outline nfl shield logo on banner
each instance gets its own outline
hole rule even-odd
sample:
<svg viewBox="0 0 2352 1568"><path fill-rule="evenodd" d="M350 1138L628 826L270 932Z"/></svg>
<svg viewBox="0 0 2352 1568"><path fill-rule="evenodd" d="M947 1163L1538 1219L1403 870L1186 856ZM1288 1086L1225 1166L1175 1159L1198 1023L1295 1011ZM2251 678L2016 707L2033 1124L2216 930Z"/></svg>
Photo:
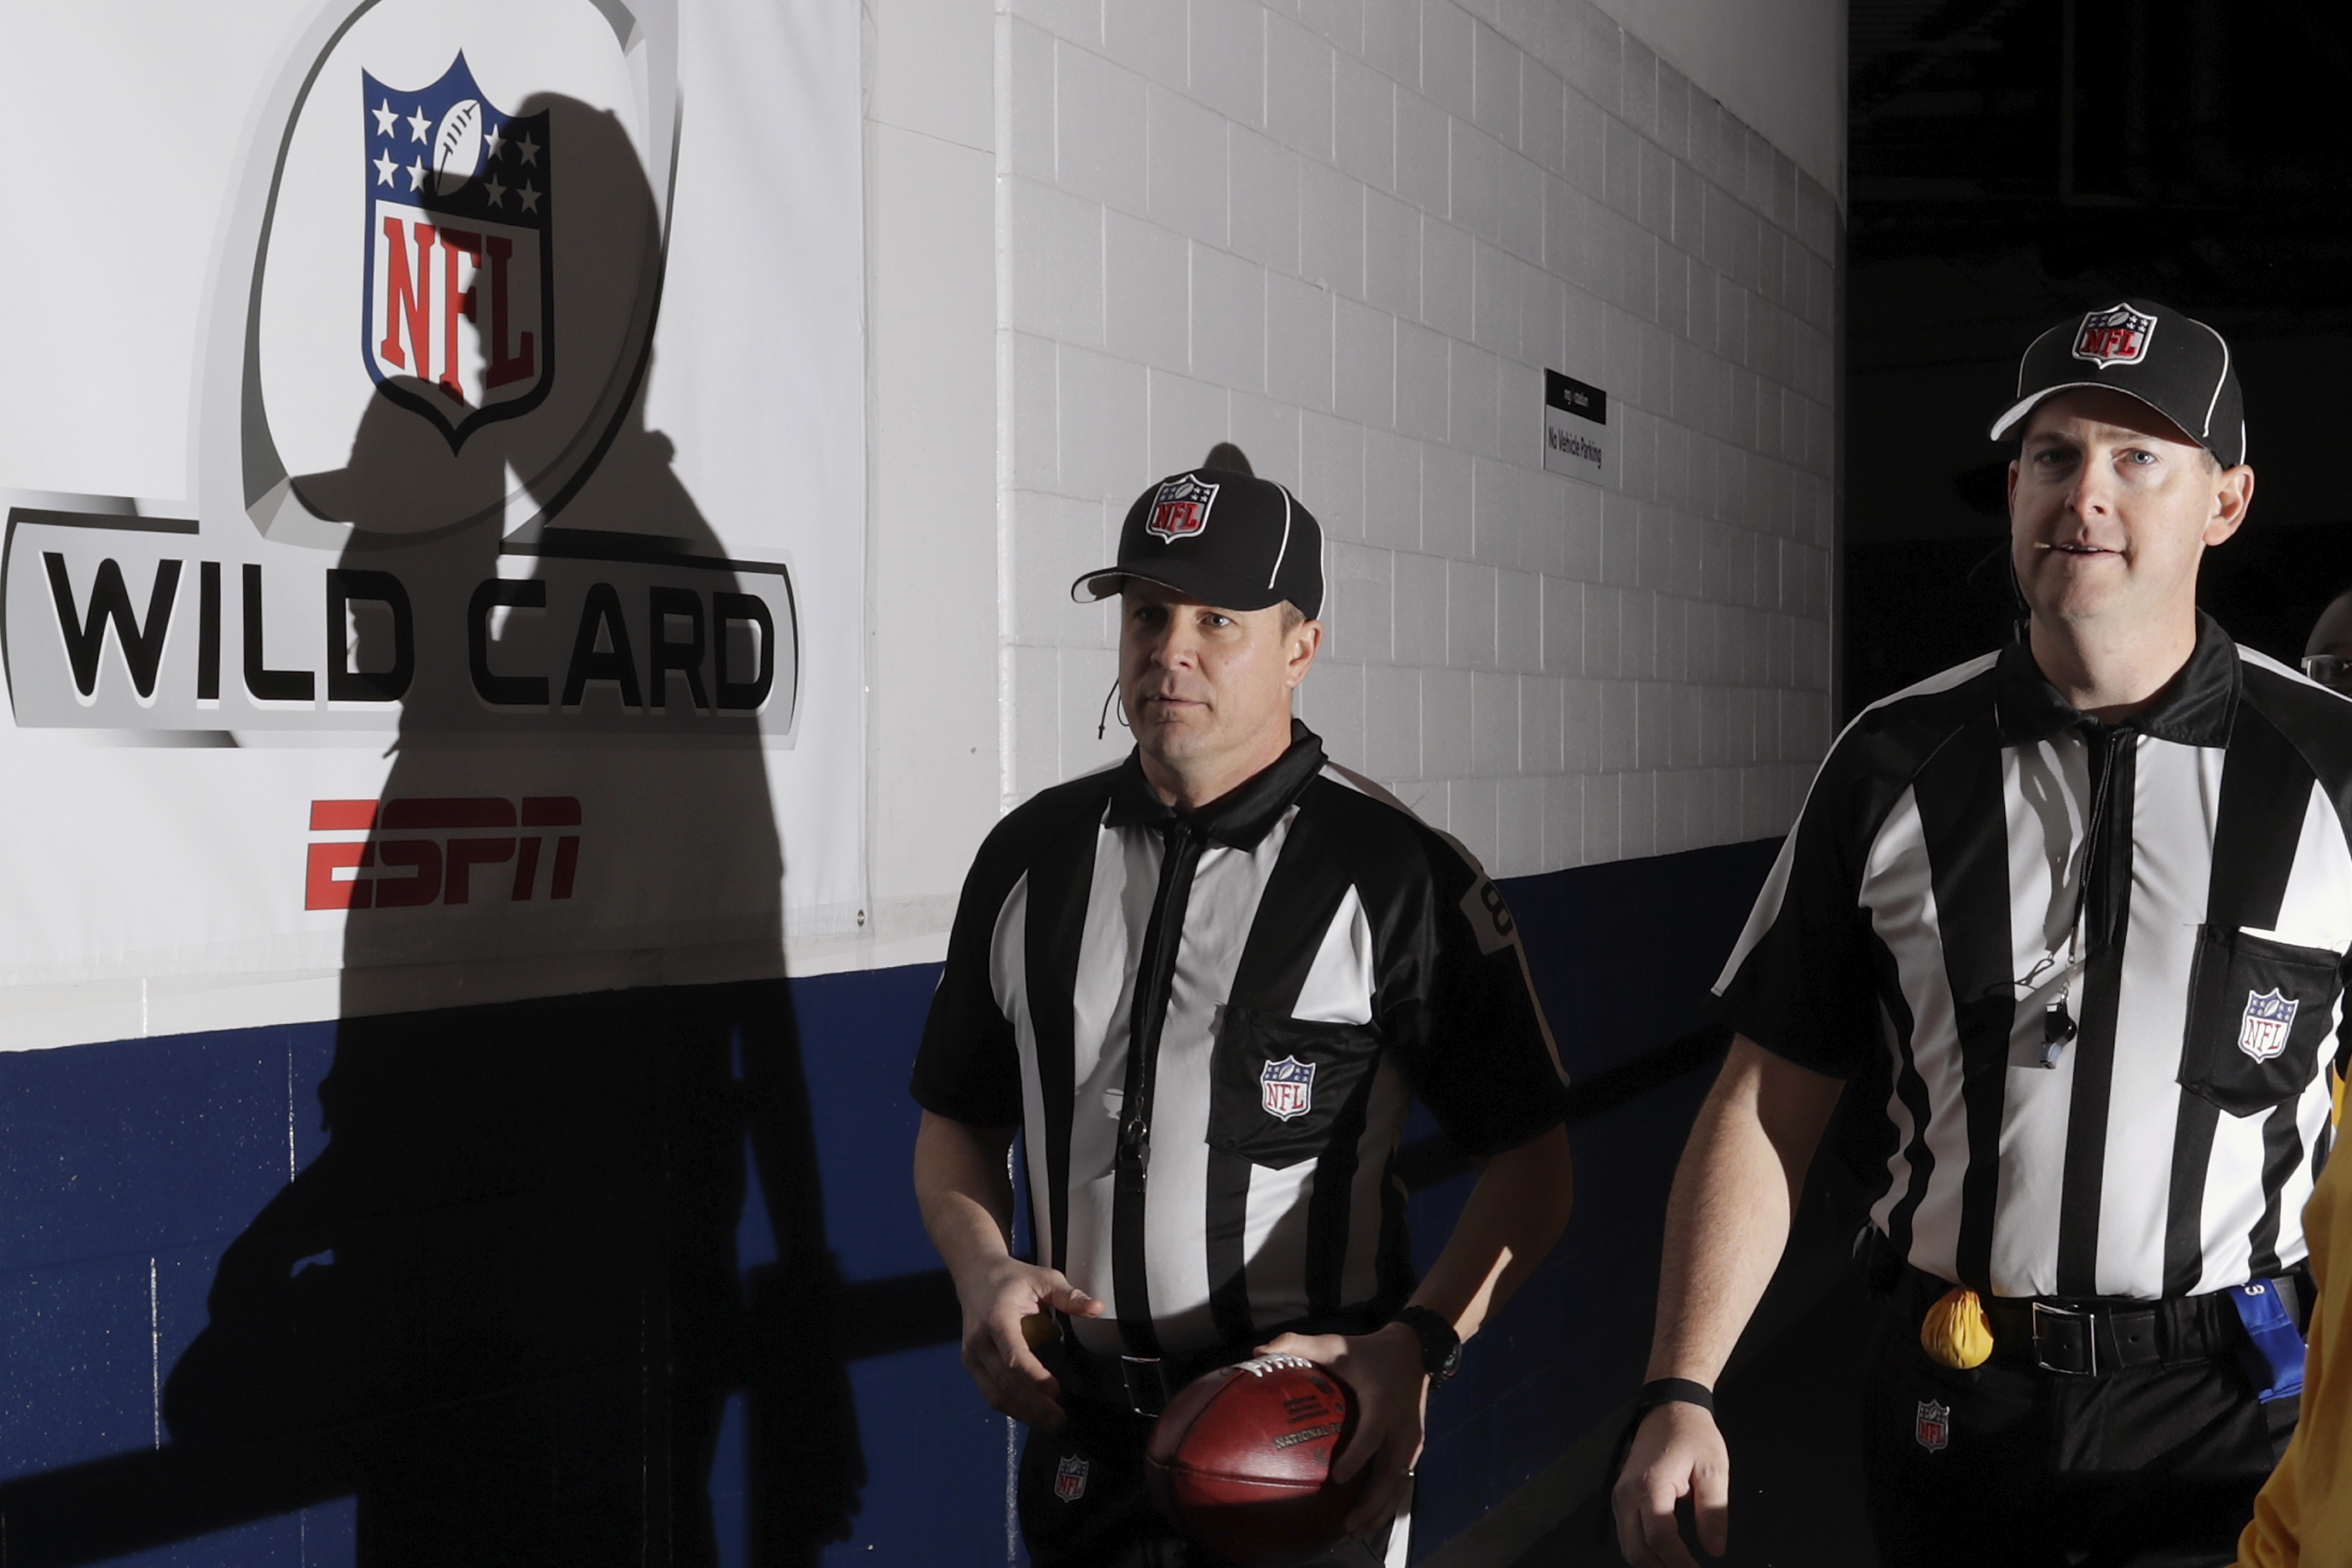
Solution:
<svg viewBox="0 0 2352 1568"><path fill-rule="evenodd" d="M2128 305L2120 303L2105 309L2091 311L2084 318L2074 350L2076 358L2095 362L2101 370L2116 364L2135 364L2144 359L2157 322L2153 316L2134 310Z"/></svg>
<svg viewBox="0 0 2352 1568"><path fill-rule="evenodd" d="M2284 997L2280 989L2261 993L2250 991L2242 1021L2239 1049L2255 1061L2267 1061L2279 1056L2285 1048L2299 1005L2296 999Z"/></svg>
<svg viewBox="0 0 2352 1568"><path fill-rule="evenodd" d="M1058 1460L1055 1487L1056 1496L1065 1502L1073 1502L1082 1498L1087 1489L1090 1461L1081 1457L1066 1456Z"/></svg>
<svg viewBox="0 0 2352 1568"><path fill-rule="evenodd" d="M462 52L437 81L421 89L394 89L362 71L366 200L362 358L383 395L434 422L455 450L483 423L526 413L548 393L552 361L550 112L517 117L496 106L476 83Z"/></svg>
<svg viewBox="0 0 2352 1568"><path fill-rule="evenodd" d="M1944 1450L1948 1445L1950 1411L1948 1406L1933 1400L1918 1402L1914 1435L1920 1447L1931 1453Z"/></svg>
<svg viewBox="0 0 2352 1568"><path fill-rule="evenodd" d="M1171 542L1179 538L1198 535L1203 530L1219 488L1218 485L1205 483L1188 474L1171 480L1160 487L1146 524L1147 531Z"/></svg>
<svg viewBox="0 0 2352 1568"><path fill-rule="evenodd" d="M1262 1104L1265 1112L1286 1123L1310 1112L1315 1065L1292 1057L1267 1061L1261 1071Z"/></svg>

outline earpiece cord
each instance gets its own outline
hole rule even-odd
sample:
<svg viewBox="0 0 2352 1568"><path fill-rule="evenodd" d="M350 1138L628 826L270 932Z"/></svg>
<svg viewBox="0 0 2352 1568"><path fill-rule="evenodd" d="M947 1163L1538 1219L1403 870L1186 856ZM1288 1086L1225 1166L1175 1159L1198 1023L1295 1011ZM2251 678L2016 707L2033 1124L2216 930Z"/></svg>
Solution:
<svg viewBox="0 0 2352 1568"><path fill-rule="evenodd" d="M1097 740L1105 738L1112 704L1118 695L1118 683L1116 676L1103 703L1101 712L1098 716ZM1122 727L1130 727L1122 705L1118 715Z"/></svg>

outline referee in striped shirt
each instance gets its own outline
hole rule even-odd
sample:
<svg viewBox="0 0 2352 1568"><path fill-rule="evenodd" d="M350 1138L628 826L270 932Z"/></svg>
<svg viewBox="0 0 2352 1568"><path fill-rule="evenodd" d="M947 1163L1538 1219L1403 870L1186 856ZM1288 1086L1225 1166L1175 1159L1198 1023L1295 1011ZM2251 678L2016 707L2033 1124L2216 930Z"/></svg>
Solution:
<svg viewBox="0 0 2352 1568"><path fill-rule="evenodd" d="M2352 941L2352 706L2281 664L2238 646L2195 606L2200 559L2242 525L2254 486L2229 346L2207 325L2131 299L2060 324L2031 345L1993 435L2020 441L2010 472L2011 561L2028 615L2018 640L1867 708L1832 747L1717 988L1735 1045L1688 1144L1673 1191L1646 1408L1613 1497L1621 1547L1634 1564L1689 1563L1673 1511L1688 1495L1703 1547L1723 1550L1729 1461L1708 1393L1778 1260L1811 1155L1845 1083L1878 1129L1877 1191L1864 1238L1888 1317L1864 1403L1873 1525L1888 1564L2227 1563L2253 1495L2292 1432L2301 1380L2305 1203L2331 1145L2330 1067L2341 1072L2344 956Z"/></svg>
<svg viewBox="0 0 2352 1568"><path fill-rule="evenodd" d="M1369 1486L1333 1563L1404 1563L1402 1521L1428 1390L1453 1372L1465 1340L1539 1261L1567 1220L1570 1176L1557 1061L1507 909L1475 861L1376 787L1332 763L1289 709L1320 645L1321 535L1307 509L1222 444L1204 465L1147 488L1127 516L1116 565L1081 578L1074 592L1121 600L1118 695L1137 740L1123 764L1043 791L990 833L966 882L913 1079L922 1114L914 1176L926 1225L959 1289L965 1364L992 1406L1031 1425L1018 1495L1024 1531L1037 1568L1114 1568L1204 1562L1156 1516L1143 1488L1142 1452L1151 1418L1183 1383L1263 1348L1327 1364L1355 1389L1360 1423L1334 1462L1342 1479L1370 1468ZM1393 1160L1411 1096L1484 1166L1451 1238L1425 1279L1414 1280ZM1037 1262L1013 1257L1008 1148L1022 1128Z"/></svg>

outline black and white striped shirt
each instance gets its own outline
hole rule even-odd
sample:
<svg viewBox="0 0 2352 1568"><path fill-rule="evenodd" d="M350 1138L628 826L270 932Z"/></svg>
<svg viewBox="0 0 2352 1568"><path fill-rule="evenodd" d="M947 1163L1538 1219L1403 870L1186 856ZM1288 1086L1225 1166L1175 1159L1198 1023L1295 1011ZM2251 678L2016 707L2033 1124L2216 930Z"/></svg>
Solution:
<svg viewBox="0 0 2352 1568"><path fill-rule="evenodd" d="M1843 1078L1887 1078L1891 1143L1873 1220L1915 1267L2000 1296L2159 1297L2203 1293L2281 1271L2306 1254L2299 1217L2332 1141L2329 1068L2342 1072L2345 956L2352 940L2352 704L2231 641L2203 617L2191 662L2153 706L2114 727L2096 724L2065 705L2021 642L1885 699L1854 720L1827 758L1717 988L1726 1021L1777 1055ZM2080 1033L2046 1051L2046 1016L2061 1001Z"/></svg>
<svg viewBox="0 0 2352 1568"><path fill-rule="evenodd" d="M1414 1092L1453 1139L1474 1155L1516 1147L1559 1121L1560 1073L1507 909L1474 859L1375 787L1324 761L1319 740L1297 725L1281 760L1200 813L1177 814L1150 791L1137 760L1045 790L1003 821L984 842L966 883L913 1077L913 1095L927 1111L978 1126L1023 1125L1038 1254L1109 1309L1075 1326L1082 1344L1099 1353L1180 1354L1251 1343L1292 1323L1386 1316L1413 1288L1392 1156Z"/></svg>

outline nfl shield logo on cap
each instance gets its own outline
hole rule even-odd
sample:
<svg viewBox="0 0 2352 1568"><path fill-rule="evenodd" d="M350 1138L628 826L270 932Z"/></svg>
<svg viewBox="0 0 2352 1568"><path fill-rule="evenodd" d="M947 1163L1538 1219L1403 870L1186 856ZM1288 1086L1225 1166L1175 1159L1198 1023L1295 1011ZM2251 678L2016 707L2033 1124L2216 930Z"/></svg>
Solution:
<svg viewBox="0 0 2352 1568"><path fill-rule="evenodd" d="M2158 320L2153 315L2133 309L2127 303L2119 303L2105 309L2090 311L2083 319L2073 350L2075 358L2092 361L2103 369L2113 365L2137 363L2145 357Z"/></svg>
<svg viewBox="0 0 2352 1568"><path fill-rule="evenodd" d="M1931 1399L1917 1402L1914 1437L1920 1447L1929 1452L1943 1451L1948 1446L1950 1409L1948 1406Z"/></svg>
<svg viewBox="0 0 2352 1568"><path fill-rule="evenodd" d="M1192 473L1171 478L1160 487L1145 527L1150 533L1169 541L1198 535L1204 530L1220 486L1203 481Z"/></svg>

